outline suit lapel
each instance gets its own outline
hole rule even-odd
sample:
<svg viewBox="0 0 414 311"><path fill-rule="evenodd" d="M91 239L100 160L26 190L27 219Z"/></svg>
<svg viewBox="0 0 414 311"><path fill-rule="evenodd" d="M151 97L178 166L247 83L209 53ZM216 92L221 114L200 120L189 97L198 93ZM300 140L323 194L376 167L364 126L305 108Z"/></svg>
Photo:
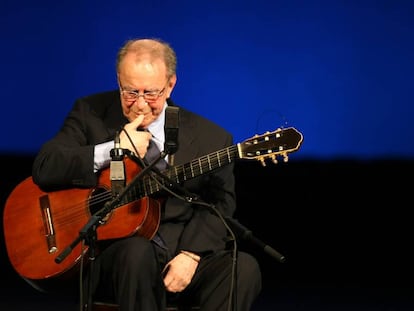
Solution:
<svg viewBox="0 0 414 311"><path fill-rule="evenodd" d="M179 146L178 150L175 155L175 165L187 163L196 158L198 153L198 143L196 143L197 135L196 127L193 120L190 117L188 113L184 110L180 110L179 138Z"/></svg>

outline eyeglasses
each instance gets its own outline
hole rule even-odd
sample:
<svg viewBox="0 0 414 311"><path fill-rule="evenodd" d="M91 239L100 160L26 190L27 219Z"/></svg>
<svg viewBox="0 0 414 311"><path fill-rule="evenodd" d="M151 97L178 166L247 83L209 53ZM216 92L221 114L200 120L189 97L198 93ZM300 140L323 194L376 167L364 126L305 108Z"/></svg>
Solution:
<svg viewBox="0 0 414 311"><path fill-rule="evenodd" d="M167 82L167 83L163 89L159 91L157 90L152 91L148 91L144 90L142 94L139 94L139 91L135 90L126 90L121 86L120 85L120 90L121 94L125 100L130 101L134 101L138 100L139 97L143 97L145 101L152 102L156 101L160 96L162 96L165 91L166 87L167 87L168 81Z"/></svg>

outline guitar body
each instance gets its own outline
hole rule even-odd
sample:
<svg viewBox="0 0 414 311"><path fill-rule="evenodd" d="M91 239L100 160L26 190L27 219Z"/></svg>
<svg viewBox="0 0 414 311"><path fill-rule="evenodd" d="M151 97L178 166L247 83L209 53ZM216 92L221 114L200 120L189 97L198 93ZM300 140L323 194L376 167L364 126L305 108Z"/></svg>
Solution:
<svg viewBox="0 0 414 311"><path fill-rule="evenodd" d="M31 177L27 178L16 187L9 196L5 205L3 218L6 247L10 261L15 270L24 278L32 280L42 280L60 276L76 267L81 259L82 249L86 254L88 247L78 243L72 250L59 264L55 262L56 257L74 242L89 221L92 214L104 206L104 203L112 199L110 191L111 185L109 175L109 169L103 171L99 178L98 187L91 189L73 189L44 192L34 183ZM151 239L158 229L160 213L160 203L148 197L142 198L118 207L108 214L104 223L97 228L97 240L115 239L130 236L137 234ZM127 181L137 173L137 166L134 170L127 170ZM127 166L135 165L131 160L125 159Z"/></svg>

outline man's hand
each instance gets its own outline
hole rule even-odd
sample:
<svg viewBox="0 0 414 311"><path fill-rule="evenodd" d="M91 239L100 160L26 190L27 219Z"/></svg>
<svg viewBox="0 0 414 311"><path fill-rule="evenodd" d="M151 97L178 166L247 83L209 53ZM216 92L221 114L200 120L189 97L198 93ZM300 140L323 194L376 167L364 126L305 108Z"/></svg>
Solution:
<svg viewBox="0 0 414 311"><path fill-rule="evenodd" d="M167 290L174 293L183 291L188 285L191 281L197 268L200 258L196 255L189 252L180 253L170 261L166 265L163 270L164 278L164 284Z"/></svg>
<svg viewBox="0 0 414 311"><path fill-rule="evenodd" d="M136 119L129 123L124 126L124 130L120 134L120 147L123 149L127 149L133 152L143 158L147 151L150 141L152 137L151 133L144 131L137 131L137 129L144 119L144 115L139 115ZM131 139L131 140L126 136L125 130Z"/></svg>

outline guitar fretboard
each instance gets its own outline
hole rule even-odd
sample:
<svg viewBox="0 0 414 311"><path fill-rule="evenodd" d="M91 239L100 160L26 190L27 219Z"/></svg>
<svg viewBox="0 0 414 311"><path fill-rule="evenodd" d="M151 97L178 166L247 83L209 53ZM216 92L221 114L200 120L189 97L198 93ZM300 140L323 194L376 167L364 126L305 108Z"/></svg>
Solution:
<svg viewBox="0 0 414 311"><path fill-rule="evenodd" d="M217 151L205 156L201 157L183 165L173 166L162 172L166 176L173 182L178 183L206 174L231 163L240 157L239 156L237 144L224 149ZM167 181L160 178L155 179L148 175L145 175L140 182L139 182L132 188L126 196L125 201L118 205L125 204L149 195L154 194L162 190L162 185L165 185ZM149 174L155 175L155 172L149 172Z"/></svg>

